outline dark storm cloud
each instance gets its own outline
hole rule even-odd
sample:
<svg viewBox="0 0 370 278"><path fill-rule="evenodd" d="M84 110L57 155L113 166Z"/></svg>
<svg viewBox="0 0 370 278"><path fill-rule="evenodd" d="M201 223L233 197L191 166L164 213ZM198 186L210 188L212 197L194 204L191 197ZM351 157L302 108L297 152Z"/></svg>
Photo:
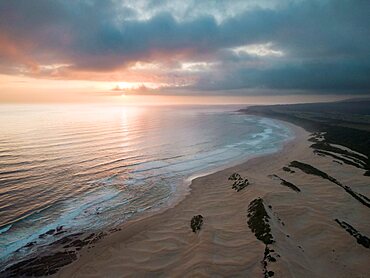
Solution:
<svg viewBox="0 0 370 278"><path fill-rule="evenodd" d="M204 74L197 84L194 88L208 91L213 90L252 89L250 88L267 89L285 89L289 90L294 89L316 91L324 91L327 93L341 93L360 92L369 93L370 85L370 67L369 63L353 62L350 61L346 63L323 63L319 62L315 63L308 62L299 64L295 64L283 65L265 69L252 69L248 68L238 69L234 69L221 73L221 76L215 75ZM213 80L208 83L207 80Z"/></svg>
<svg viewBox="0 0 370 278"><path fill-rule="evenodd" d="M138 61L158 62L179 57L185 61L193 62L202 61L216 63L217 67L197 73L200 79L188 88L203 90L227 90L248 88L297 89L329 92L355 90L361 92L369 92L370 88L370 2L365 0L351 1L285 1L279 5L270 5L272 1L266 1L265 5L247 7L243 4L249 1L219 1L218 5L213 1L205 1L202 5L190 0L187 6L182 0L178 2L178 12L171 1L153 1L149 2L121 1L25 1L16 0L0 2L0 63L0 71L17 73L19 66L41 65L57 63L70 65L69 69L80 71L108 72ZM260 56L249 53L236 53L232 48L248 45L272 43L274 49L285 53L280 57ZM147 7L151 7L154 12L148 12ZM183 8L186 12L180 13Z"/></svg>

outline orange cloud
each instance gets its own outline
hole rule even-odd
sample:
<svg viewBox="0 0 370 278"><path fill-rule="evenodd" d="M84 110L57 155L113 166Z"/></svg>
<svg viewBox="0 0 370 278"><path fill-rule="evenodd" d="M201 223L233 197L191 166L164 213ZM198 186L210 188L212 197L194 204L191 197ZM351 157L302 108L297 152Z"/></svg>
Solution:
<svg viewBox="0 0 370 278"><path fill-rule="evenodd" d="M21 47L14 41L10 39L4 35L0 35L0 56L2 56L12 61L12 62L16 62L21 64L25 66L34 73L39 71L39 66L37 62L32 58L26 54L25 53Z"/></svg>

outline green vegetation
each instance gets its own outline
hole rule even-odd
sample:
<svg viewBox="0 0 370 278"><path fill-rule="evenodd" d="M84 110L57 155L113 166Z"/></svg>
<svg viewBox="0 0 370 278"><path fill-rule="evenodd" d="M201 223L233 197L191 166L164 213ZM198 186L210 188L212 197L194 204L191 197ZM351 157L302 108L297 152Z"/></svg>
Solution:
<svg viewBox="0 0 370 278"><path fill-rule="evenodd" d="M268 262L276 262L276 258L272 256L272 252L274 252L274 250L269 248L267 245L266 245L264 253L264 257L262 261L263 270L264 272L264 277L266 278L274 276L274 272L273 271L269 271L267 270Z"/></svg>
<svg viewBox="0 0 370 278"><path fill-rule="evenodd" d="M342 188L349 194L354 198L364 205L370 208L370 199L365 196L354 191L349 187L345 185L342 185L339 181L318 169L308 164L303 163L298 161L292 161L289 166L297 168L301 170L307 174L315 175L321 177L330 181L336 184Z"/></svg>
<svg viewBox="0 0 370 278"><path fill-rule="evenodd" d="M268 223L270 218L265 209L262 198L254 199L250 204L248 208L248 218L249 216L248 225L249 227L255 235L258 240L262 241L265 245L270 244L274 242L269 223Z"/></svg>
<svg viewBox="0 0 370 278"><path fill-rule="evenodd" d="M351 235L357 240L357 243L365 247L366 248L370 248L370 239L367 237L358 232L354 227L344 221L341 221L337 219L335 219L336 222Z"/></svg>
<svg viewBox="0 0 370 278"><path fill-rule="evenodd" d="M270 217L267 212L263 203L263 199L257 198L250 203L248 209L248 225L251 230L255 235L258 240L262 241L265 245L265 249L263 258L261 262L263 269L264 278L268 278L274 276L274 272L268 270L268 264L273 263L277 261L273 254L275 251L272 249L270 249L268 245L273 243L274 241L273 237L271 233L271 230L269 222ZM270 204L269 206L270 210L272 208ZM279 255L275 253L279 257Z"/></svg>
<svg viewBox="0 0 370 278"><path fill-rule="evenodd" d="M203 216L201 215L195 215L197 216L193 216L191 220L191 224L190 225L193 232L195 233L199 230L200 230L203 223Z"/></svg>
<svg viewBox="0 0 370 278"><path fill-rule="evenodd" d="M287 172L290 173L294 173L296 172L288 167L284 166L282 169Z"/></svg>
<svg viewBox="0 0 370 278"><path fill-rule="evenodd" d="M336 184L341 186L340 182L335 179L324 172L308 164L297 161L292 161L289 165L290 167L294 167L299 169L306 173L306 174L315 175L321 177L330 181Z"/></svg>
<svg viewBox="0 0 370 278"><path fill-rule="evenodd" d="M272 176L280 180L280 184L288 187L294 191L296 192L300 192L301 191L297 186L290 182L289 182L275 174L272 175Z"/></svg>
<svg viewBox="0 0 370 278"><path fill-rule="evenodd" d="M366 159L365 157L359 154L333 146L324 141L320 141L322 142L317 142L311 145L311 148L318 149L322 150L339 154L350 157L351 158L356 161L357 158L358 162L359 163L364 163L364 161L362 160Z"/></svg>
<svg viewBox="0 0 370 278"><path fill-rule="evenodd" d="M370 176L370 101L356 101L325 103L297 104L285 105L253 106L239 111L249 114L271 117L287 121L300 126L320 137L321 141L314 138L310 141L315 142L313 148L329 151L359 159L364 163L365 176ZM367 159L353 152L343 150L330 145L331 144L341 145L362 154L366 155ZM320 136L324 133L324 137Z"/></svg>
<svg viewBox="0 0 370 278"><path fill-rule="evenodd" d="M261 241L266 245L265 247L264 256L261 262L263 269L264 277L266 278L274 276L274 272L267 269L268 263L272 262L276 262L276 258L271 254L275 251L272 249L270 249L268 245L274 242L269 223L270 216L267 213L263 203L263 199L259 198L254 200L250 204L248 208L248 225L251 230L255 235L257 239Z"/></svg>
<svg viewBox="0 0 370 278"><path fill-rule="evenodd" d="M333 146L324 141L320 141L315 143L311 145L311 148L315 149L315 153L328 155L349 165L351 165L358 168L366 169L367 168L367 164L366 160L368 160L363 156L359 154ZM339 156L332 153L334 153L339 154L343 156ZM350 159L345 159L348 158Z"/></svg>
<svg viewBox="0 0 370 278"><path fill-rule="evenodd" d="M353 166L357 168L363 169L365 169L363 168L367 166L359 163L354 162L351 160L346 159L340 156L338 156L332 153L320 150L314 150L314 153L320 155L325 155L333 157L335 159L339 160L348 165L349 165Z"/></svg>
<svg viewBox="0 0 370 278"><path fill-rule="evenodd" d="M233 181L234 181L232 188L236 190L238 192L243 189L249 185L249 182L247 178L242 178L239 173L234 173L227 179Z"/></svg>

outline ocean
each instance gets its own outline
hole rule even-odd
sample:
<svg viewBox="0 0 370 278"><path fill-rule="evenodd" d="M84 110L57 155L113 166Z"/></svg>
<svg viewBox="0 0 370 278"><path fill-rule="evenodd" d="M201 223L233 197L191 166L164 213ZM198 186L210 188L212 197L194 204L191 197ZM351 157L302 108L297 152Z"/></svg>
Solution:
<svg viewBox="0 0 370 278"><path fill-rule="evenodd" d="M242 107L228 106L178 106L156 107L129 107L101 105L0 105L0 262L6 260L22 247L31 242L35 242L39 245L46 245L59 237L38 237L51 229L62 227L70 233L78 231L92 231L114 227L132 218L166 207L188 189L188 180L193 177L243 161L255 156L275 152L280 149L285 142L293 137L292 131L284 124L276 120L241 114L234 111ZM29 247L27 252L33 252Z"/></svg>

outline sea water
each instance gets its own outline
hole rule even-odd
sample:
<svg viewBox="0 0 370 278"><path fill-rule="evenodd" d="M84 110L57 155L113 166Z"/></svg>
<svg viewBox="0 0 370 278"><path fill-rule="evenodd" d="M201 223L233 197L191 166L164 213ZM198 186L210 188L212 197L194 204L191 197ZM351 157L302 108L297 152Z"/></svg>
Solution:
<svg viewBox="0 0 370 278"><path fill-rule="evenodd" d="M62 226L70 233L80 231L91 231L115 226L135 216L166 206L185 185L184 181L191 176L197 175L258 155L275 152L281 148L284 142L293 137L292 131L283 123L270 119L236 113L237 107L229 106L197 106L135 107L84 105L0 105L0 262L5 260L17 250L28 243L35 241L39 244L50 244L51 237L39 239L40 235L51 229Z"/></svg>

